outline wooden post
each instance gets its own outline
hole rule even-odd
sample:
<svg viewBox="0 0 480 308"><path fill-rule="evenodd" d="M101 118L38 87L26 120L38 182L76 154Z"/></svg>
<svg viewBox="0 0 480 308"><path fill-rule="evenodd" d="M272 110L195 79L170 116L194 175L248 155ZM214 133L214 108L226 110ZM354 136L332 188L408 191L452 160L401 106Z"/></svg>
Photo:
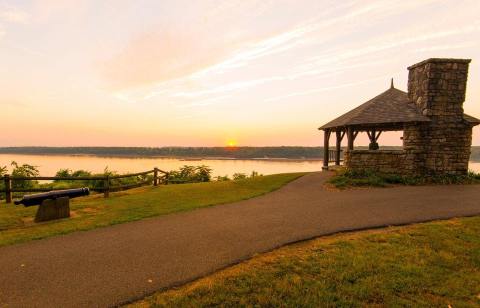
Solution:
<svg viewBox="0 0 480 308"><path fill-rule="evenodd" d="M377 129L373 129L370 131L367 130L367 132L370 142L369 146L369 150L378 150L378 145L377 141L382 131L378 131L378 134L376 130Z"/></svg>
<svg viewBox="0 0 480 308"><path fill-rule="evenodd" d="M355 137L354 135L354 131L352 127L348 127L347 130L347 134L348 144L347 148L349 151L354 149L354 141Z"/></svg>
<svg viewBox="0 0 480 308"><path fill-rule="evenodd" d="M336 133L336 150L335 165L340 165L340 156L341 146L341 142L343 138L342 133L341 131L337 130Z"/></svg>
<svg viewBox="0 0 480 308"><path fill-rule="evenodd" d="M110 187L109 179L109 175L106 175L106 176L104 180L104 198L108 198L109 196L109 185Z"/></svg>
<svg viewBox="0 0 480 308"><path fill-rule="evenodd" d="M7 205L8 203L12 203L12 185L10 175L6 174L8 175L4 175L5 193L6 201Z"/></svg>
<svg viewBox="0 0 480 308"><path fill-rule="evenodd" d="M154 186L158 186L158 168L156 167L155 166L154 171L153 184Z"/></svg>
<svg viewBox="0 0 480 308"><path fill-rule="evenodd" d="M324 129L324 150L323 165L322 170L328 170L329 156L329 144L330 130L326 129L325 131Z"/></svg>

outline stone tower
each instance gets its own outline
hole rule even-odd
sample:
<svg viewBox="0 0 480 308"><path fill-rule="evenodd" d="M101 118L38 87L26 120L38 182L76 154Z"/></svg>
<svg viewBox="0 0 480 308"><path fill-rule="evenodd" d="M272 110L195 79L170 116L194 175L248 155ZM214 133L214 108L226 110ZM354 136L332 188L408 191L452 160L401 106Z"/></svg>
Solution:
<svg viewBox="0 0 480 308"><path fill-rule="evenodd" d="M411 173L418 173L434 175L442 174L459 175L467 174L472 136L472 126L465 118L463 107L465 98L469 59L446 59L432 58L408 67L409 72L408 81L408 96L410 101L417 106L420 111L432 121L430 122L406 126L404 132L404 147L408 160L413 161Z"/></svg>

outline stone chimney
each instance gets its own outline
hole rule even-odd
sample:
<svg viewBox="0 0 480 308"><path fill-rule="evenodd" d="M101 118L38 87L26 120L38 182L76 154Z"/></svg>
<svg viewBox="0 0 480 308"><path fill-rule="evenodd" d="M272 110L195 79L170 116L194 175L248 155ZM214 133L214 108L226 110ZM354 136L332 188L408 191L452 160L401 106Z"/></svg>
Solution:
<svg viewBox="0 0 480 308"><path fill-rule="evenodd" d="M470 59L452 59L432 58L408 67L409 72L408 83L408 93L410 100L418 106L424 115L429 116L456 117L458 120L463 118L463 103L465 99L466 85Z"/></svg>
<svg viewBox="0 0 480 308"><path fill-rule="evenodd" d="M409 72L408 81L408 97L418 107L422 114L430 118L431 122L418 125L406 126L404 132L404 146L414 160L416 165L411 167L427 174L467 174L472 134L472 126L467 123L464 118L463 105L465 98L468 69L471 59L450 59L432 58L408 67Z"/></svg>

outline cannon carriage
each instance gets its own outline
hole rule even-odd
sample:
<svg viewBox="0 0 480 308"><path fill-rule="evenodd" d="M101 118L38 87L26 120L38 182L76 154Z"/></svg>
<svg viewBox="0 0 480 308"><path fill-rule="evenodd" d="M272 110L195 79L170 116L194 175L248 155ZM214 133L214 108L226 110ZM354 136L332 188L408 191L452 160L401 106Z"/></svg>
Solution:
<svg viewBox="0 0 480 308"><path fill-rule="evenodd" d="M35 206L39 205L35 218L35 222L45 221L70 217L70 208L69 203L70 199L79 197L89 195L89 188L85 187L86 188L81 188L51 191L42 193L27 195L23 196L23 198L14 202L17 205L23 205L26 207Z"/></svg>

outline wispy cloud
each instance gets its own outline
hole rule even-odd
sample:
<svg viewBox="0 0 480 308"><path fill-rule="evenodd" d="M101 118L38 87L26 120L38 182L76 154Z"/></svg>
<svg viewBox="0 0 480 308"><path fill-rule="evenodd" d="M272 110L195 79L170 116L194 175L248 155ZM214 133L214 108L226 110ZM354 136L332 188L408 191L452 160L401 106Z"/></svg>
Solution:
<svg viewBox="0 0 480 308"><path fill-rule="evenodd" d="M30 16L28 13L16 7L4 4L0 6L0 18L3 22L25 24L29 22Z"/></svg>
<svg viewBox="0 0 480 308"><path fill-rule="evenodd" d="M192 89L173 91L162 90L144 94L149 98L162 94L170 93L170 97L178 97L190 99L195 99L212 95L232 94L232 92L245 90L272 82L291 81L308 77L322 78L346 73L351 70L374 65L378 66L387 60L376 58L370 61L361 60L366 56L370 57L376 54L401 47L445 38L457 35L478 32L480 27L477 23L465 27L449 30L426 33L412 37L405 34L398 34L385 43L385 39L376 38L376 42L372 42L365 47L339 48L324 52L323 54L312 57L293 67L286 65L287 70L272 76L254 79L226 82L200 90L192 90ZM266 56L300 47L301 43L305 41L305 36L321 28L318 23L309 22L291 30L260 42L242 52L235 55L227 60L186 77L190 79L203 79L232 70L241 70L245 67L249 66L250 62ZM434 46L422 48L410 49L415 51L440 50L471 47L476 43L468 42L462 44L443 46ZM294 96L306 95L328 90L330 88L321 88L268 99L265 101L273 101ZM376 5L350 13L348 16L358 16L378 8ZM184 106L198 106L203 105L202 101L182 105ZM322 22L322 26L334 24L334 21ZM358 83L347 83L347 87ZM337 18L336 23L342 18Z"/></svg>
<svg viewBox="0 0 480 308"><path fill-rule="evenodd" d="M202 107L207 106L218 103L218 102L232 97L232 95L224 95L216 97L200 100L190 103L179 105L179 107L187 108L192 107Z"/></svg>
<svg viewBox="0 0 480 308"><path fill-rule="evenodd" d="M456 29L433 32L420 35L400 38L390 39L392 41L385 43L381 42L385 40L376 39L377 43L370 42L367 47L344 50L345 51L338 50L319 56L314 57L310 60L317 61L317 59L321 63L334 60L339 61L346 60L380 52L387 50L395 49L409 45L453 36L461 34L467 34L480 31L480 23L475 24Z"/></svg>
<svg viewBox="0 0 480 308"><path fill-rule="evenodd" d="M252 61L263 58L286 52L313 44L318 45L331 39L331 36L338 35L342 28L351 29L353 20L360 18L367 20L380 15L384 18L392 14L397 14L402 11L407 11L419 6L418 1L395 1L388 4L381 1L374 2L367 5L355 1L342 3L324 10L322 14L308 21L296 26L292 29L265 39L245 48L245 50L239 51L231 57L223 61L194 74L192 78L199 78L213 74L222 74L230 70L236 69L248 66ZM352 10L339 15L331 14L341 10L348 9ZM323 32L329 29L334 29L329 36ZM419 5L426 5L433 0L426 0ZM331 56L330 61L336 58Z"/></svg>
<svg viewBox="0 0 480 308"><path fill-rule="evenodd" d="M104 73L114 88L129 88L166 81L189 75L207 66L211 65L220 58L224 57L228 52L242 42L216 42L211 38L207 40L210 42L201 42L206 34L199 32L171 32L162 30L142 34L134 39L117 55L105 63L104 68Z"/></svg>
<svg viewBox="0 0 480 308"><path fill-rule="evenodd" d="M436 51L450 50L459 49L469 48L478 45L478 43L476 42L467 42L465 43L451 44L437 45L425 47L417 48L411 50L412 53L418 53Z"/></svg>
<svg viewBox="0 0 480 308"><path fill-rule="evenodd" d="M213 112L208 110L204 110L202 111L192 112L188 114L180 115L175 117L176 120L183 120L195 118L203 117L207 116Z"/></svg>
<svg viewBox="0 0 480 308"><path fill-rule="evenodd" d="M322 87L303 91L295 92L290 93L290 94L273 97L264 100L267 102L272 102L277 101L288 98L310 95L328 91L332 90L341 89L368 83L375 80L384 79L386 75L381 75L383 76L378 76L376 77L363 80L356 82L347 83L335 86Z"/></svg>

